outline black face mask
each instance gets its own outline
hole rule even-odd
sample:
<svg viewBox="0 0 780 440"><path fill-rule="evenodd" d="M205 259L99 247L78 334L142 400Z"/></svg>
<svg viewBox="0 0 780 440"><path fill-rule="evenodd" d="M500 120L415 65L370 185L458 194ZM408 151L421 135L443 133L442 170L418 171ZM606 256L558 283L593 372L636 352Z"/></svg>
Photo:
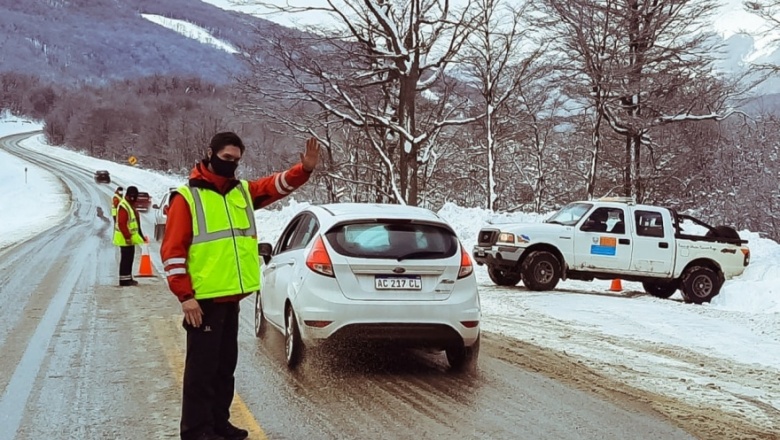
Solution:
<svg viewBox="0 0 780 440"><path fill-rule="evenodd" d="M226 161L222 159L216 154L212 154L209 162L212 168L217 175L227 178L235 178L235 172L238 166L238 162Z"/></svg>

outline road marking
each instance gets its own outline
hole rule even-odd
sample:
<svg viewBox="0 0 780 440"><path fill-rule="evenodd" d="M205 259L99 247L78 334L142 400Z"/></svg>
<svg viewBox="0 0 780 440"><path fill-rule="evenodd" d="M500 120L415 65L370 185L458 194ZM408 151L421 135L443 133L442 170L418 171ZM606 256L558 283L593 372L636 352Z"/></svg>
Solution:
<svg viewBox="0 0 780 440"><path fill-rule="evenodd" d="M26 349L11 378L0 401L0 439L11 439L15 438L24 414L28 400L39 373L52 339L73 291L83 271L79 270L70 270L66 267L65 276L59 283L60 287L55 293L28 344Z"/></svg>
<svg viewBox="0 0 780 440"><path fill-rule="evenodd" d="M185 337L185 331L181 326L182 317L178 314L167 318L156 316L149 317L155 335L162 347L171 369L175 374L178 385L180 388L183 380L184 362L184 353L180 345ZM235 425L249 430L249 440L268 440L267 436L258 422L238 393L236 393L231 406L231 421Z"/></svg>

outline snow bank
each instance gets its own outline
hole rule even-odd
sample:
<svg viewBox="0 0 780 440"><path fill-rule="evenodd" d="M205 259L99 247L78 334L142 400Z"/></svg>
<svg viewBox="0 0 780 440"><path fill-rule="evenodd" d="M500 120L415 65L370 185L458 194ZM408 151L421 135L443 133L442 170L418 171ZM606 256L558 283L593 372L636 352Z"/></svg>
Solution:
<svg viewBox="0 0 780 440"><path fill-rule="evenodd" d="M68 191L57 177L44 169L24 161L0 149L0 249L28 239L49 228L61 220L70 204L70 197ZM42 129L41 124L19 119L7 113L0 115L0 137Z"/></svg>
<svg viewBox="0 0 780 440"><path fill-rule="evenodd" d="M712 300L712 306L727 310L754 313L780 313L780 245L775 241L760 237L758 233L754 233L747 231L741 231L740 235L743 239L747 239L751 254L751 261L743 275L738 278L725 283L720 294Z"/></svg>

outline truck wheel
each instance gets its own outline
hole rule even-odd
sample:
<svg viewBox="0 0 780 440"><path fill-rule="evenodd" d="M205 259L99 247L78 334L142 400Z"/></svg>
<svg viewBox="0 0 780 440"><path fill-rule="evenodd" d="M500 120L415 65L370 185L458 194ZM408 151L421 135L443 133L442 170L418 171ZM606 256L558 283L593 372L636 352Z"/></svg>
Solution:
<svg viewBox="0 0 780 440"><path fill-rule="evenodd" d="M554 290L561 277L561 264L554 254L546 251L534 251L523 260L521 272L523 284L531 290L538 291Z"/></svg>
<svg viewBox="0 0 780 440"><path fill-rule="evenodd" d="M503 286L514 286L518 284L521 280L522 276L520 273L513 271L509 269L501 269L497 267L493 266L488 266L488 274L490 278L496 285Z"/></svg>
<svg viewBox="0 0 780 440"><path fill-rule="evenodd" d="M678 289L678 285L674 283L658 282L642 282L643 287L646 292L651 295L660 298L666 299L672 296Z"/></svg>
<svg viewBox="0 0 780 440"><path fill-rule="evenodd" d="M713 270L707 267L699 266L690 267L683 275L682 280L682 292L685 302L689 303L700 304L710 302L712 298L718 295L722 284L720 276Z"/></svg>

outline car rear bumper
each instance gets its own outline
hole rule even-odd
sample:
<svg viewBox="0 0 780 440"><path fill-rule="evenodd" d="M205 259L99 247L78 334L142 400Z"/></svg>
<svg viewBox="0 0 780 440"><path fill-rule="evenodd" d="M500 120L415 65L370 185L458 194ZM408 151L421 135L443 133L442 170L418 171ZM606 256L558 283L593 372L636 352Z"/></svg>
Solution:
<svg viewBox="0 0 780 440"><path fill-rule="evenodd" d="M298 320L302 339L306 345L317 345L325 341L379 341L426 347L442 348L458 344L470 346L476 341L480 331L479 322L481 315L475 280L470 280L443 301L374 301L348 300L340 292L323 293L299 292L296 298L306 297L305 304L293 304Z"/></svg>

